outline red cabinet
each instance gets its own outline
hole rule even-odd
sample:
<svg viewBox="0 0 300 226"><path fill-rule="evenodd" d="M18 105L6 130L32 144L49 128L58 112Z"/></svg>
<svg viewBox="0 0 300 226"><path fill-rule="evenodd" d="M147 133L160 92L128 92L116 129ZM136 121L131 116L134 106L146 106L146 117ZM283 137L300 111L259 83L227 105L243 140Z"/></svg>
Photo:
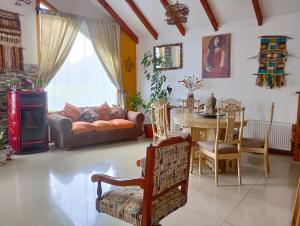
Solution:
<svg viewBox="0 0 300 226"><path fill-rule="evenodd" d="M48 137L47 114L47 92L31 91L10 91L8 94L8 111L9 133L9 144L16 154L24 154L36 152L40 152L48 150Z"/></svg>

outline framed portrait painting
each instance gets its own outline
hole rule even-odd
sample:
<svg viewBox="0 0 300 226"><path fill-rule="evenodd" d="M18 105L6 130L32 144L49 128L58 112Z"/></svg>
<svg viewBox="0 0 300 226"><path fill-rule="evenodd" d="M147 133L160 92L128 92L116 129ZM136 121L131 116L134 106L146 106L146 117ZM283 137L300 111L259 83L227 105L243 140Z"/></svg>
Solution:
<svg viewBox="0 0 300 226"><path fill-rule="evenodd" d="M231 34L221 34L223 35L207 36L202 38L202 78L230 78L230 44Z"/></svg>

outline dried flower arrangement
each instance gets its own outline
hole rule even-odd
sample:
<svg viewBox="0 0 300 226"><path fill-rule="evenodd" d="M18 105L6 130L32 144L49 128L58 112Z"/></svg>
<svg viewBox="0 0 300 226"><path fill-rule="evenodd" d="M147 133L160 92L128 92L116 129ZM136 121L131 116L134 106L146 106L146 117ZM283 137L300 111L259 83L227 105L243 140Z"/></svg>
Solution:
<svg viewBox="0 0 300 226"><path fill-rule="evenodd" d="M195 78L194 74L193 76L185 76L183 80L178 81L178 82L183 84L183 86L187 88L189 92L190 95L194 93L194 91L200 89L202 86L203 88L203 80L201 79Z"/></svg>

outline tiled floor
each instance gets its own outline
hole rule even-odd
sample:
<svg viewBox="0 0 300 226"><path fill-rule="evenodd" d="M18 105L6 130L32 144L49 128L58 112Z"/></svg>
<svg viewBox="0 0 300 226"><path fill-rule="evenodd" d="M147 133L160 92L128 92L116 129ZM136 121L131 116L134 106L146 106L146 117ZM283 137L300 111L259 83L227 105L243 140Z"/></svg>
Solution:
<svg viewBox="0 0 300 226"><path fill-rule="evenodd" d="M140 175L140 171L135 164L136 160L144 156L149 140L142 139L137 142L122 142L115 144L94 146L71 151L58 150L53 147L46 153L15 157L16 159L4 166L0 166L0 226L58 226L62 225L91 226L124 226L128 224L96 212L95 208L96 190L96 185L90 181L90 177L93 173L100 172L119 177L135 177ZM271 155L271 174L269 179L264 178L262 163L259 156L244 154L242 164L242 186L237 186L237 176L233 174L220 175L220 187L215 187L212 173L207 169L204 176L190 175L189 196L187 205L160 222L165 226L289 226L297 182L300 175L300 163L293 162L290 157ZM112 189L107 184L103 190Z"/></svg>

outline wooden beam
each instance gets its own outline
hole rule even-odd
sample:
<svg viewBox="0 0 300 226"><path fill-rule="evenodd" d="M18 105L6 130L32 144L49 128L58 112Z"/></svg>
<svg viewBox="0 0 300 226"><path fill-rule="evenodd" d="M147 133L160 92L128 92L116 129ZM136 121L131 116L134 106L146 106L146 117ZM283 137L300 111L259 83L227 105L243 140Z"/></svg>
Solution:
<svg viewBox="0 0 300 226"><path fill-rule="evenodd" d="M139 19L144 25L146 28L151 34L156 41L158 38L158 34L149 22L145 17L141 11L134 2L133 0L125 0L130 7Z"/></svg>
<svg viewBox="0 0 300 226"><path fill-rule="evenodd" d="M177 24L176 25L178 29L182 35L183 36L185 36L185 29L181 23ZM169 6L168 0L160 0L165 9L166 9L167 6Z"/></svg>
<svg viewBox="0 0 300 226"><path fill-rule="evenodd" d="M211 23L215 31L218 31L218 23L214 15L208 2L206 1L208 0L200 0L201 3Z"/></svg>
<svg viewBox="0 0 300 226"><path fill-rule="evenodd" d="M112 8L106 1L107 0L98 0L98 1L102 6L113 18L119 25L122 30L126 33L137 43L139 42L139 40L137 36L135 34L128 26L120 17Z"/></svg>
<svg viewBox="0 0 300 226"><path fill-rule="evenodd" d="M260 7L259 2L258 0L252 0L252 2L256 16L257 20L258 26L262 26L263 20L263 18Z"/></svg>

